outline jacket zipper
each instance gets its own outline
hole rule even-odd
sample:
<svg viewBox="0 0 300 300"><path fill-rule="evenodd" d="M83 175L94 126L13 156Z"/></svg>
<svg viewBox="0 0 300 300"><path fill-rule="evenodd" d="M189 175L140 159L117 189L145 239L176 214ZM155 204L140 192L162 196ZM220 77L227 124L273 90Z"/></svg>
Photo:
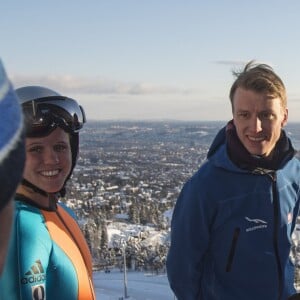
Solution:
<svg viewBox="0 0 300 300"><path fill-rule="evenodd" d="M237 243L239 236L240 232L240 228L235 228L235 230L233 236L229 253L227 261L226 270L226 272L230 272L231 270L234 257L234 256L236 249Z"/></svg>
<svg viewBox="0 0 300 300"><path fill-rule="evenodd" d="M283 290L283 273L281 264L280 259L278 243L279 229L279 210L280 212L279 202L276 184L276 173L272 173L274 174L271 174L272 183L273 199L273 205L274 211L273 209L274 217L273 240L273 245L277 264L278 278L278 294L279 292L278 299L280 300L282 296Z"/></svg>

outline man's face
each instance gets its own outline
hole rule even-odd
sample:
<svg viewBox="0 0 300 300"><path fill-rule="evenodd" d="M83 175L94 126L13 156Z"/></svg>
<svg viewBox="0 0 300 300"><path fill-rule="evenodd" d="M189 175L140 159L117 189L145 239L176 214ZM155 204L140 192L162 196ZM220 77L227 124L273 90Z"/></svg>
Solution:
<svg viewBox="0 0 300 300"><path fill-rule="evenodd" d="M263 93L259 93L241 88L237 88L233 98L233 120L236 127L238 137L250 154L268 157L274 148L276 143L280 137L282 127L287 123L288 112L287 109L282 107L281 100L280 98L271 98Z"/></svg>
<svg viewBox="0 0 300 300"><path fill-rule="evenodd" d="M4 266L6 255L7 250L9 242L10 232L12 223L13 213L13 204L11 200L0 212L0 218L1 222L0 231L0 276L1 274Z"/></svg>

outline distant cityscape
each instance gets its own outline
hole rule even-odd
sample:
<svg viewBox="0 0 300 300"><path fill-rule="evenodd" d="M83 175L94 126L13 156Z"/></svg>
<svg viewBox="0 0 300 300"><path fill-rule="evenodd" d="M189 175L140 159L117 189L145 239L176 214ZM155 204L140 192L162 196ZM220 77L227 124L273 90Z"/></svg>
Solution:
<svg viewBox="0 0 300 300"><path fill-rule="evenodd" d="M215 135L226 124L222 122L180 122L172 121L160 122L102 121L87 123L80 135L80 153L74 173L68 184L68 191L65 199L68 204L76 213L92 251L95 266L104 268L110 265L121 264L122 243L126 242L126 254L128 266L134 268L148 268L163 269L169 244L169 233L171 213L182 186L191 175L199 168L206 158L209 147ZM300 149L300 123L292 123L285 127L296 149ZM145 241L149 232L149 227L153 231L159 232L164 239L160 243L149 246ZM114 237L108 233L108 228L120 223L127 224L127 233ZM134 229L128 227L133 224L138 225Z"/></svg>

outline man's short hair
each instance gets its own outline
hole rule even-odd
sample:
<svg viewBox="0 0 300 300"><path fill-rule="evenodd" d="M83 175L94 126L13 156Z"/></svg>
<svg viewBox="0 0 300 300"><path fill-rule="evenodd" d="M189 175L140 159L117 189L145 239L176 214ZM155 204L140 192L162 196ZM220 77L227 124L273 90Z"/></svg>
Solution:
<svg viewBox="0 0 300 300"><path fill-rule="evenodd" d="M283 108L287 108L287 102L286 89L284 84L280 77L275 73L271 66L267 65L268 64L255 63L255 61L250 61L246 65L242 71L233 71L233 74L236 78L230 90L229 97L233 108L233 99L237 88L242 88L246 90L250 90L259 93L265 93L268 97L273 98L280 98L281 102Z"/></svg>

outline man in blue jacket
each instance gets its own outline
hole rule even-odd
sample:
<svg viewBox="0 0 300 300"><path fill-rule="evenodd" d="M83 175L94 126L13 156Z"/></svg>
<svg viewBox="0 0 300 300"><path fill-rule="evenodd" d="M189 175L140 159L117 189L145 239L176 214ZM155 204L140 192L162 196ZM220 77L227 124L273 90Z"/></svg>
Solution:
<svg viewBox="0 0 300 300"><path fill-rule="evenodd" d="M15 93L0 61L0 276L2 271L6 255L7 247L12 223L13 207L12 199L18 184L21 179L25 161L24 135L22 134L23 122L21 110L18 99Z"/></svg>
<svg viewBox="0 0 300 300"><path fill-rule="evenodd" d="M285 300L295 293L294 283L294 266L290 259L291 237L296 224L300 201L300 162L295 156L295 151L283 128L287 124L288 115L286 90L282 81L269 65L249 62L241 72L235 73L236 79L230 90L230 96L233 118L217 135L209 151L207 160L184 186L177 201L173 215L171 229L171 244L167 260L167 268L170 285L179 300Z"/></svg>

